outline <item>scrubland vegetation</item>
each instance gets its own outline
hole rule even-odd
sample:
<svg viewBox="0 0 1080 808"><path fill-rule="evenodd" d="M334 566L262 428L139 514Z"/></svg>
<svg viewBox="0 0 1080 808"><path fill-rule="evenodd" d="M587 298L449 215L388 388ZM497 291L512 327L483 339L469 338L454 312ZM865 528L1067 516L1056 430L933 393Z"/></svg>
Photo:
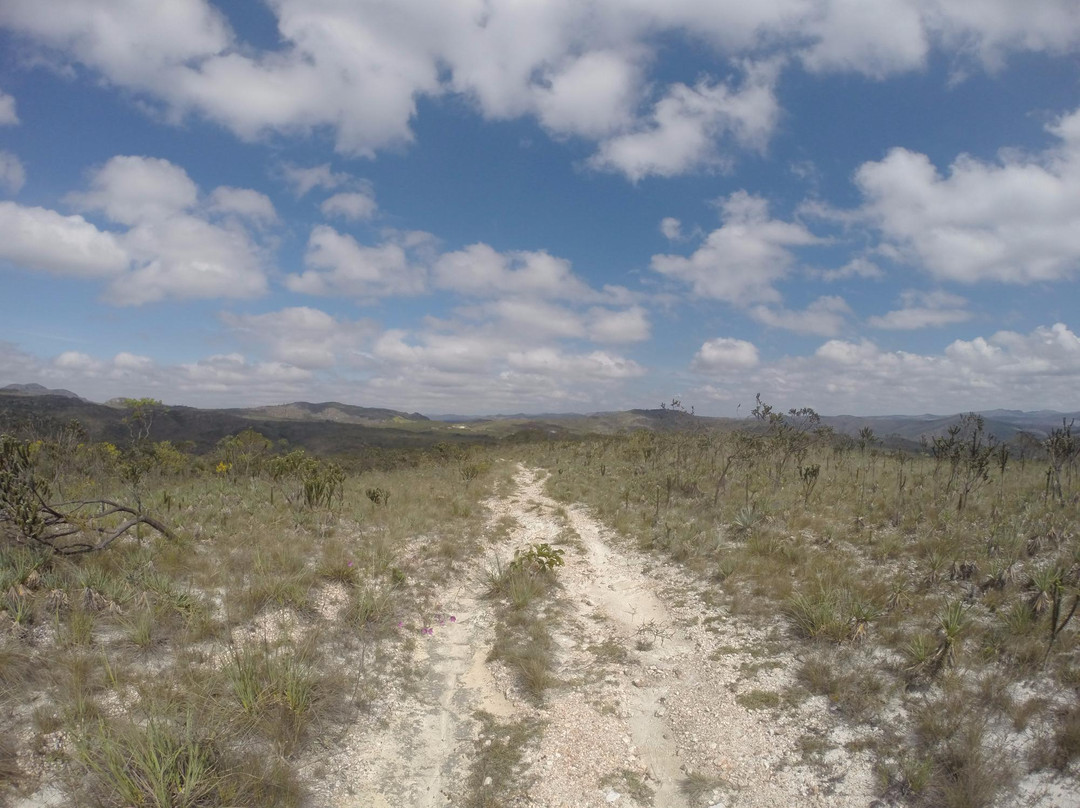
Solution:
<svg viewBox="0 0 1080 808"><path fill-rule="evenodd" d="M1076 615L1080 592L1080 442L1066 423L1035 451L996 443L976 416L966 416L947 434L928 442L922 454L882 450L868 429L856 440L821 430L812 410L793 410L783 416L759 401L756 430L723 434L685 430L664 434L643 432L537 452L532 461L552 470L549 488L558 499L590 503L597 516L640 545L686 565L716 582L717 600L742 618L778 624L801 655L800 686L785 696L791 701L824 694L852 724L877 730L868 735L880 762L882 791L916 805L981 806L1032 771L1073 772L1080 761L1080 647Z"/></svg>
<svg viewBox="0 0 1080 808"><path fill-rule="evenodd" d="M331 463L246 432L223 442L215 453L196 458L138 433L129 447L84 443L75 424L44 435L2 437L0 467L0 739L0 801L45 782L66 790L71 804L113 806L300 805L304 799L293 768L313 739L332 737L378 696L374 685L391 656L401 659L436 621L440 585L474 549L483 509L477 503L493 485L487 462L455 449L400 453L393 468L361 470L362 458ZM298 614L305 631L283 631L279 621ZM407 665L393 675L410 676Z"/></svg>
<svg viewBox="0 0 1080 808"><path fill-rule="evenodd" d="M867 430L857 440L828 433L808 409L781 414L759 401L754 428L739 432L686 428L580 440L471 449L447 446L380 454L377 469L362 455L321 459L247 430L199 457L152 439L153 402L133 402L127 446L89 442L75 424L0 438L0 788L10 795L56 781L75 804L108 806L303 805L296 763L316 739L331 738L377 698L380 675L410 676L409 651L444 612L440 591L460 565L487 564L481 501L507 481L515 461L547 467L552 496L592 506L597 517L638 545L687 566L715 586L715 604L741 618L779 627L781 640L799 649L798 686L763 707L773 710L818 694L826 696L878 754L882 790L914 805L983 806L1031 771L1076 775L1080 757L1080 522L1080 443L1067 424L1033 448L1001 447L972 416L916 453L883 450ZM550 635L535 614L557 581L562 552L541 544L491 568L487 595L504 606L492 656L516 667L536 700L551 696ZM305 621L301 632L279 630L289 614Z"/></svg>

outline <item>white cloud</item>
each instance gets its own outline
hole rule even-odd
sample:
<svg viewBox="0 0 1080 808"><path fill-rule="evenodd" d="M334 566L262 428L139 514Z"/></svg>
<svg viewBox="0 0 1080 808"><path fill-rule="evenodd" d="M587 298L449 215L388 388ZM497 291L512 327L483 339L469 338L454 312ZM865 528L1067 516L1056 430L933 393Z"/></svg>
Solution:
<svg viewBox="0 0 1080 808"><path fill-rule="evenodd" d="M111 235L123 248L132 262L131 271L113 279L108 291L108 301L121 305L137 305L169 298L184 299L211 298L250 298L263 294L267 286L263 255L241 222L231 218L223 224L212 223L197 208L199 190L184 169L164 159L136 156L115 156L91 174L89 191L68 194L68 201L84 210L100 211L112 221L128 226L128 231ZM257 192L225 187L217 189L211 196L207 208L213 212L229 211L259 220L274 212L268 198Z"/></svg>
<svg viewBox="0 0 1080 808"><path fill-rule="evenodd" d="M192 208L197 200L198 188L182 168L164 159L136 156L115 156L92 173L89 191L69 194L67 199L82 210L101 211L113 221L128 225L160 221Z"/></svg>
<svg viewBox="0 0 1080 808"><path fill-rule="evenodd" d="M763 150L778 120L780 109L774 91L779 69L778 64L769 63L748 66L743 84L736 89L722 82L699 81L693 88L679 82L671 86L663 98L657 101L651 115L630 131L603 140L588 164L593 168L623 173L634 183L648 176L672 177L695 170L722 167L726 159L717 146L720 140L729 136L742 147Z"/></svg>
<svg viewBox="0 0 1080 808"><path fill-rule="evenodd" d="M153 368L154 362L150 357L132 354L128 352L119 352L113 359L113 364L118 370L136 372L145 372Z"/></svg>
<svg viewBox="0 0 1080 808"><path fill-rule="evenodd" d="M199 190L182 169L164 160L136 157L117 157L93 174L90 192L69 194L69 200L87 209L103 211L107 217L129 228L119 232L102 230L79 215L67 216L48 209L0 202L0 257L18 266L57 274L111 279L105 299L117 305L134 305L170 298L246 298L261 295L267 288L262 251L239 222L211 223L195 209ZM231 210L251 218L264 218L273 208L263 195L238 189L218 189L207 207L213 211Z"/></svg>
<svg viewBox="0 0 1080 808"><path fill-rule="evenodd" d="M208 209L214 213L239 216L260 225L274 224L278 218L272 202L266 195L253 190L226 186L220 186L211 193L208 202Z"/></svg>
<svg viewBox="0 0 1080 808"><path fill-rule="evenodd" d="M411 342L407 330L387 330L375 343L372 354L387 363L390 371L408 375L414 372L424 374L433 371L451 375L458 385L463 383L459 376L468 377L472 383L488 373L490 363L503 352L504 348L482 334L447 334L423 333Z"/></svg>
<svg viewBox="0 0 1080 808"><path fill-rule="evenodd" d="M946 47L972 57L985 68L992 70L1000 69L1011 52L1063 53L1075 49L1080 42L1080 16L1073 0L1039 0L1027 3L1016 3L1011 0L924 0L923 7L924 21L931 34Z"/></svg>
<svg viewBox="0 0 1080 808"><path fill-rule="evenodd" d="M640 342L649 339L651 330L647 313L639 305L621 310L612 310L598 307L590 309L588 313L588 335L593 342L615 344Z"/></svg>
<svg viewBox="0 0 1080 808"><path fill-rule="evenodd" d="M360 245L352 236L341 233L328 226L321 225L312 229L304 259L306 269L303 273L288 275L284 283L290 291L315 295L340 295L362 299L392 295L420 294L426 287L426 268L433 237L422 233L389 233L383 242L375 246Z"/></svg>
<svg viewBox="0 0 1080 808"><path fill-rule="evenodd" d="M303 369L310 370L332 367L360 352L366 342L373 334L374 328L369 322L338 319L323 311L308 307L290 307L278 311L252 315L244 315L225 312L221 316L222 321L233 329L242 339L268 348L271 359Z"/></svg>
<svg viewBox="0 0 1080 808"><path fill-rule="evenodd" d="M602 351L597 351L586 354L569 354L550 347L546 347L511 353L507 356L507 363L513 370L526 373L540 375L552 380L557 379L561 382L570 381L625 379L644 375L645 369L632 360Z"/></svg>
<svg viewBox="0 0 1080 808"><path fill-rule="evenodd" d="M911 0L876 0L873 4L852 0L832 0L823 5L823 14L811 23L807 32L815 43L802 54L802 62L810 71L858 72L877 78L920 68L924 65L930 48L929 37L919 5Z"/></svg>
<svg viewBox="0 0 1080 808"><path fill-rule="evenodd" d="M6 189L10 194L16 194L23 187L26 177L24 166L15 154L0 149L0 188Z"/></svg>
<svg viewBox="0 0 1080 808"><path fill-rule="evenodd" d="M665 217L660 224L660 232L669 240L680 240L682 237L681 223L679 219L672 217Z"/></svg>
<svg viewBox="0 0 1080 808"><path fill-rule="evenodd" d="M690 392L699 400L726 402L741 400L748 404L753 392L760 391L764 399L780 406L810 406L823 413L899 414L936 413L942 414L999 408L1073 410L1080 381L1080 337L1061 322L1025 334L1004 330L987 337L954 341L940 352L919 353L883 349L870 340L828 340L809 356L788 356L744 367L722 365L708 375L710 383ZM707 374L707 368L693 368Z"/></svg>
<svg viewBox="0 0 1080 808"><path fill-rule="evenodd" d="M766 200L738 190L721 203L723 225L709 234L704 243L689 257L674 255L654 255L650 264L654 271L691 285L696 295L739 304L779 301L779 296L772 284L785 276L795 259L788 247L813 245L822 241L800 224L785 222L769 218Z"/></svg>
<svg viewBox="0 0 1080 808"><path fill-rule="evenodd" d="M930 327L937 327L967 321L973 315L966 309L967 301L963 297L939 291L927 292L909 290L900 294L901 308L893 310L881 316L873 316L867 319L867 324L874 328L894 330L917 330Z"/></svg>
<svg viewBox="0 0 1080 808"><path fill-rule="evenodd" d="M1039 328L1026 335L1004 330L990 337L950 343L942 355L922 355L899 351L883 351L868 340L858 344L833 341L821 347L815 356L826 364L820 368L810 361L790 380L796 384L807 384L806 373L817 373L826 381L824 392L850 396L867 408L868 393L875 389L891 391L889 396L877 399L872 406L878 411L952 411L1014 406L1019 399L1032 407L1031 390L1037 390L1041 406L1067 408L1080 379L1080 338L1062 323Z"/></svg>
<svg viewBox="0 0 1080 808"><path fill-rule="evenodd" d="M165 5L129 0L6 0L0 7L0 24L19 34L47 60L84 64L111 83L157 103L174 122L194 112L250 139L271 132L301 135L329 131L341 153L370 156L378 149L409 142L418 99L456 93L468 99L490 120L531 115L556 135L576 135L602 141L597 163L633 176L674 174L719 159L709 138L728 138L758 149L776 120L771 86L759 93L703 82L695 87L673 83L645 120L633 120L653 92L649 74L661 42L677 37L712 48L725 67L769 53L796 56L811 70L852 71L875 77L921 69L935 46L962 65L995 69L1013 52L1068 52L1080 44L1080 28L1074 0L880 0L871 10L856 0L763 0L756 2L609 0L521 3L516 0L432 4L426 0L399 0L392 4L331 2L327 0L276 0L269 8L276 17L280 44L267 51L237 40L222 13L207 0L176 0Z"/></svg>
<svg viewBox="0 0 1080 808"><path fill-rule="evenodd" d="M9 125L16 125L20 123L19 119L16 112L16 103L14 97L0 90L0 126Z"/></svg>
<svg viewBox="0 0 1080 808"><path fill-rule="evenodd" d="M1076 384L1080 375L1080 337L1061 322L1051 326L1043 326L1026 335L1011 331L999 331L987 339L979 338L969 341L957 340L946 348L945 354L948 359L972 373L984 374L1001 386L1008 378L1021 385L1035 384L1037 379L1043 379L1054 388L1064 384Z"/></svg>
<svg viewBox="0 0 1080 808"><path fill-rule="evenodd" d="M1060 119L1048 129L1061 140L1060 145L1037 156L1027 156L1012 152L1003 152L995 165L962 155L950 167L948 175L942 178L927 156L896 147L881 161L862 164L855 179L866 200L861 211L879 228L886 242L903 258L940 279L970 283L990 281L1022 284L1073 278L1080 267L1080 109Z"/></svg>
<svg viewBox="0 0 1080 808"><path fill-rule="evenodd" d="M55 357L52 364L57 368L62 370L88 372L96 372L103 364L85 353L74 351L68 351L62 353Z"/></svg>
<svg viewBox="0 0 1080 808"><path fill-rule="evenodd" d="M634 54L624 54L613 51L596 50L573 59L558 72L544 74L542 86L535 89L537 114L543 126L558 134L571 134L594 138L600 138L630 123L641 78L639 65L634 63Z"/></svg>
<svg viewBox="0 0 1080 808"><path fill-rule="evenodd" d="M851 310L843 298L836 296L822 296L809 304L805 310L795 311L783 308L771 308L764 306L757 306L751 309L749 313L752 318L761 323L771 327L780 328L804 334L823 336L834 336L841 331Z"/></svg>
<svg viewBox="0 0 1080 808"><path fill-rule="evenodd" d="M121 240L137 264L130 273L113 281L109 291L109 301L122 305L136 305L165 299L248 298L260 296L267 290L267 281L258 252L245 231L239 228L217 226L194 216L181 215L159 222L142 224L128 231Z"/></svg>
<svg viewBox="0 0 1080 808"><path fill-rule="evenodd" d="M191 391L227 393L237 388L243 388L254 394L267 390L279 390L295 394L303 390L301 385L312 378L312 374L307 370L278 362L249 362L241 353L215 355L190 363L184 363L177 366L177 387L182 391Z"/></svg>
<svg viewBox="0 0 1080 808"><path fill-rule="evenodd" d="M124 271L128 266L130 259L126 250L112 233L101 231L81 216L64 216L54 211L38 207L24 207L11 202L0 202L0 258L21 267L77 277L112 277Z"/></svg>
<svg viewBox="0 0 1080 808"><path fill-rule="evenodd" d="M880 279L886 276L884 271L869 259L857 256L838 269L817 271L812 274L827 282L832 282L854 278Z"/></svg>
<svg viewBox="0 0 1080 808"><path fill-rule="evenodd" d="M726 371L753 368L759 364L759 351L753 343L735 338L717 338L705 342L696 354L691 365L695 371L705 374L714 374Z"/></svg>
<svg viewBox="0 0 1080 808"><path fill-rule="evenodd" d="M825 361L841 365L855 365L872 361L879 356L880 352L876 345L868 340L864 339L858 343L841 340L829 340L816 350L814 356Z"/></svg>
<svg viewBox="0 0 1080 808"><path fill-rule="evenodd" d="M569 309L544 301L519 298L505 298L482 305L479 313L497 320L496 331L505 334L502 341L509 339L515 342L526 338L543 339L583 338L587 333L581 317Z"/></svg>
<svg viewBox="0 0 1080 808"><path fill-rule="evenodd" d="M323 202L320 208L324 216L337 216L349 220L357 221L371 219L377 211L377 205L373 195L369 193L350 192L335 194Z"/></svg>
<svg viewBox="0 0 1080 808"><path fill-rule="evenodd" d="M505 295L524 295L550 299L594 299L599 296L573 273L567 260L555 257L544 251L516 251L500 253L487 244L477 243L459 251L442 254L433 266L433 280L438 287L474 297L491 297Z"/></svg>
<svg viewBox="0 0 1080 808"><path fill-rule="evenodd" d="M280 169L282 176L293 188L298 197L302 197L314 189L333 190L352 182L352 178L347 173L334 172L328 162L317 166L304 168L290 164L283 164Z"/></svg>

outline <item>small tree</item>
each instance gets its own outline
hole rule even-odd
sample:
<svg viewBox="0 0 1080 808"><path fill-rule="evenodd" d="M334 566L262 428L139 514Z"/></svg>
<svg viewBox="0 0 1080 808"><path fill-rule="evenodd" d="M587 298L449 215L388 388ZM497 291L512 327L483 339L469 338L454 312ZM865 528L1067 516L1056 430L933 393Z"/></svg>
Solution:
<svg viewBox="0 0 1080 808"><path fill-rule="evenodd" d="M1073 433L1073 421L1066 423L1063 418L1061 429L1053 429L1043 444L1049 458L1049 466L1047 472L1047 484L1048 494L1056 498L1060 504L1064 505L1064 492L1063 481L1067 476L1071 477L1080 452L1080 441Z"/></svg>
<svg viewBox="0 0 1080 808"><path fill-rule="evenodd" d="M16 541L40 544L59 554L71 554L102 550L133 528L145 524L171 539L173 535L165 525L143 512L141 507L134 508L108 499L60 501L53 501L51 486L38 469L30 444L8 435L0 435L0 525L6 525L13 534Z"/></svg>

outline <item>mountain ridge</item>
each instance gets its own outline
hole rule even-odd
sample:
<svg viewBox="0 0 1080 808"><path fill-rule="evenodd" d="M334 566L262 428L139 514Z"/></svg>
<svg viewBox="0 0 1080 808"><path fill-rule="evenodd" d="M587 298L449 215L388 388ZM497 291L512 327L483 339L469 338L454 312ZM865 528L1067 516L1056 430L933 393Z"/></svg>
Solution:
<svg viewBox="0 0 1080 808"><path fill-rule="evenodd" d="M344 451L365 446L429 445L440 440L496 440L514 435L552 437L612 434L637 429L665 430L706 426L728 429L754 424L754 420L695 415L665 408L583 413L559 413L474 416L457 416L453 422L445 415L431 417L387 408L367 407L334 401L298 402L235 408L201 408L165 405L155 422L154 435L157 440L190 441L203 450L225 437L253 427L274 440L282 439L322 451ZM39 418L84 421L96 439L125 440L129 436L116 398L103 405L89 401L68 390L53 390L33 383L8 385L0 389L0 423ZM841 434L857 437L862 430L869 427L884 446L916 449L924 442L944 434L964 414L938 415L927 413L920 415L821 415L821 423ZM1032 411L998 409L981 412L987 434L1010 442L1025 433L1040 441L1064 422L1080 419L1080 412Z"/></svg>

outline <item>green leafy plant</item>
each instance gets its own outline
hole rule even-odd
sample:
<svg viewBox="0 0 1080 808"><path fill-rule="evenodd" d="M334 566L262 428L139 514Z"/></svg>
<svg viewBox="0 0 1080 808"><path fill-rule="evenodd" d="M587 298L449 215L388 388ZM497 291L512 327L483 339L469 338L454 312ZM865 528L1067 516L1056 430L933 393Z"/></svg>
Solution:
<svg viewBox="0 0 1080 808"><path fill-rule="evenodd" d="M560 548L552 548L547 542L534 545L526 552L516 551L514 560L509 565L511 571L522 571L540 573L554 573L555 569L564 565L564 550Z"/></svg>

